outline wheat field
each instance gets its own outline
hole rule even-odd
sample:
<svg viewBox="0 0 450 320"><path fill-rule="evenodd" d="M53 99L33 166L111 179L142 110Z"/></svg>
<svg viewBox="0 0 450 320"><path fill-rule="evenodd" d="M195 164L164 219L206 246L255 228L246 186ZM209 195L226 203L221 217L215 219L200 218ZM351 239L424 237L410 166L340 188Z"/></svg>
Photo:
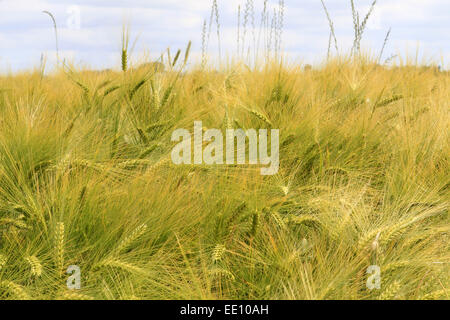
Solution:
<svg viewBox="0 0 450 320"><path fill-rule="evenodd" d="M183 59L189 59L188 52L182 52L166 73L137 69L96 73L66 68L45 76L38 70L0 77L0 299L448 299L449 295L449 127L450 78L448 73L405 63L392 68L379 66L372 58L333 58L319 67L305 70L299 65L268 63L257 70L240 63L230 64L218 70L199 67L183 72ZM206 128L278 128L280 132L280 170L275 176L262 176L256 167L248 165L174 165L170 159L172 131L177 128L191 128L194 120L202 120ZM377 264L381 270L381 288L372 290L367 289L367 267ZM71 265L80 266L81 289L69 291L67 268Z"/></svg>
<svg viewBox="0 0 450 320"><path fill-rule="evenodd" d="M313 66L287 62L283 57L281 42L283 25L284 0L271 20L265 0L258 37L253 26L253 51L246 55L254 14L251 0L238 13L237 55L227 63L209 64L207 53L212 32L216 31L220 56L221 48L218 4L213 0L210 20L203 23L201 63L189 65L191 41L183 51L163 53L161 61L136 66L131 63L128 26L123 26L121 59L116 69L99 71L84 69L59 60L56 19L49 11L56 37L57 68L48 73L44 63L34 70L0 76L0 299L125 300L147 299L334 300L449 299L450 259L449 223L450 177L449 173L450 73L437 67L421 65L412 59L399 57L393 63L380 63L390 30L378 55L361 51L361 38L376 1L362 20L351 0L355 37L352 49L347 56L339 49L331 16L322 0L330 29L328 52L322 64ZM181 127L191 131L195 121L202 121L203 129L215 128L224 134L227 129L279 129L279 169L275 175L260 175L260 166L248 164L174 164L172 133ZM373 282L373 267L378 268L378 282Z"/></svg>

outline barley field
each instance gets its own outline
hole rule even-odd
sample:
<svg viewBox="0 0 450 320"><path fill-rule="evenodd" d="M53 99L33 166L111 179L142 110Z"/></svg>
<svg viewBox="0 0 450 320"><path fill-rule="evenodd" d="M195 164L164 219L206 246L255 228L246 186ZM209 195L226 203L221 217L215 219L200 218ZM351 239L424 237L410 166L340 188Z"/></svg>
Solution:
<svg viewBox="0 0 450 320"><path fill-rule="evenodd" d="M448 71L417 65L405 59L392 66L379 65L377 58L369 55L329 56L322 64L311 68L270 58L256 68L238 60L214 68L203 63L187 68L190 46L165 59L164 67L130 67L127 57L128 39L124 30L121 65L115 70L97 72L66 65L48 73L38 69L0 76L0 299L381 299L448 299L450 271L449 210L449 123L450 79ZM279 129L279 172L265 177L255 165L175 165L171 159L173 131L181 127L192 131L194 121L201 120L205 128ZM380 266L380 288L369 289L369 266ZM70 290L69 282L74 265L82 281L76 290Z"/></svg>
<svg viewBox="0 0 450 320"><path fill-rule="evenodd" d="M382 68L368 61L332 60L317 70L303 70L297 66L268 65L258 72L239 65L226 67L220 72L197 69L182 74L174 69L164 73L144 72L111 72L103 74L58 72L45 77L38 71L1 77L0 118L0 294L1 298L82 299L427 299L448 298L449 226L448 214L449 186L449 123L450 79L448 73L412 66ZM207 128L280 128L280 171L274 176L262 176L253 165L174 165L170 160L170 134L175 128L190 127L199 118ZM371 265L379 265L381 270L381 289L368 291L366 269ZM71 264L81 268L81 290L68 290L66 269Z"/></svg>

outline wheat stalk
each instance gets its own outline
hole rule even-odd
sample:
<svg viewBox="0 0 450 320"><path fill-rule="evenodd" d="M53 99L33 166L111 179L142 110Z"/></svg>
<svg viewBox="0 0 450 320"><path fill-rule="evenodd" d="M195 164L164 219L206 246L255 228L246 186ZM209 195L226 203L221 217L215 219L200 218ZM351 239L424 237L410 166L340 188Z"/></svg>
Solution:
<svg viewBox="0 0 450 320"><path fill-rule="evenodd" d="M287 227L285 222L278 212L272 212L271 215L279 227L284 230L287 230Z"/></svg>
<svg viewBox="0 0 450 320"><path fill-rule="evenodd" d="M321 0L322 5L326 14L329 23L330 29L330 30L334 39L334 41L336 52L339 52L338 47L337 39L335 33L333 21L332 21L326 6L324 2L324 0Z"/></svg>
<svg viewBox="0 0 450 320"><path fill-rule="evenodd" d="M213 0L213 4L215 13L216 29L218 41L219 58L219 62L221 59L221 46L220 29L219 12L218 7L217 0Z"/></svg>
<svg viewBox="0 0 450 320"><path fill-rule="evenodd" d="M100 263L98 266L102 267L111 267L116 268L132 273L140 274L145 275L148 273L147 271L130 263L117 259L113 258L108 258Z"/></svg>
<svg viewBox="0 0 450 320"><path fill-rule="evenodd" d="M171 66L172 68L175 67L176 63L177 63L179 58L181 54L181 50L179 49L178 49L175 56Z"/></svg>
<svg viewBox="0 0 450 320"><path fill-rule="evenodd" d="M107 97L106 96L120 88L120 85L118 85L110 87L104 91L103 96L103 97Z"/></svg>
<svg viewBox="0 0 450 320"><path fill-rule="evenodd" d="M14 295L13 296L20 300L30 300L30 297L22 286L15 283L11 281L4 281L0 283L0 287L4 287L10 292Z"/></svg>
<svg viewBox="0 0 450 320"><path fill-rule="evenodd" d="M244 106L241 106L242 108L246 110L253 115L270 126L273 126L271 122L265 115L254 109L250 109Z"/></svg>
<svg viewBox="0 0 450 320"><path fill-rule="evenodd" d="M17 228L23 229L27 229L29 228L27 224L23 221L21 219L7 218L3 218L1 219L0 220L0 226L3 225L12 225Z"/></svg>
<svg viewBox="0 0 450 320"><path fill-rule="evenodd" d="M60 62L59 55L59 50L58 41L57 28L56 21L52 13L48 11L44 11L42 12L48 15L49 15L52 20L55 34L56 50L57 65L59 65L59 60Z"/></svg>
<svg viewBox="0 0 450 320"><path fill-rule="evenodd" d="M189 41L185 51L185 53L183 65L184 67L187 64L189 57L192 45L192 41ZM173 87L172 85L171 87Z"/></svg>
<svg viewBox="0 0 450 320"><path fill-rule="evenodd" d="M206 51L209 47L209 43L212 27L215 10L214 2L212 2L211 9L210 13L209 22L208 30L206 40Z"/></svg>
<svg viewBox="0 0 450 320"><path fill-rule="evenodd" d="M133 232L122 240L113 252L114 254L118 254L119 253L126 248L133 242L143 235L146 231L147 230L147 226L146 224L142 224L136 228Z"/></svg>
<svg viewBox="0 0 450 320"><path fill-rule="evenodd" d="M450 289L443 289L441 290L435 291L425 295L423 295L418 299L423 300L436 300L441 299L445 297L445 299L449 299L450 291Z"/></svg>
<svg viewBox="0 0 450 320"><path fill-rule="evenodd" d="M308 223L312 223L310 222L316 223L320 225L321 224L320 220L316 217L312 215L308 214L303 214L299 216L297 215L292 215L288 218L290 222L298 225Z"/></svg>
<svg viewBox="0 0 450 320"><path fill-rule="evenodd" d="M237 31L237 57L239 57L240 49L240 36L241 18L241 5L238 5L238 15L237 20L238 18Z"/></svg>
<svg viewBox="0 0 450 320"><path fill-rule="evenodd" d="M239 216L247 207L247 203L244 201L242 201L233 211L229 219L227 220L226 225L227 229L231 230L235 221Z"/></svg>
<svg viewBox="0 0 450 320"><path fill-rule="evenodd" d="M228 110L225 110L225 113L223 123L224 124L226 129L231 129L235 128L233 126L233 120L229 115Z"/></svg>
<svg viewBox="0 0 450 320"><path fill-rule="evenodd" d="M264 0L263 7L261 14L260 26L259 27L257 43L256 48L256 57L255 64L258 60L259 50L260 46L261 38L262 33L265 22L265 18L267 11L267 1L269 0ZM266 32L265 28L264 31L265 32Z"/></svg>
<svg viewBox="0 0 450 320"><path fill-rule="evenodd" d="M377 228L368 233L359 239L357 247L358 247L358 251L367 249L370 243L373 243L378 236L384 230L381 228Z"/></svg>
<svg viewBox="0 0 450 320"><path fill-rule="evenodd" d="M380 63L381 59L385 49L387 42L388 42L391 31L391 28L390 28L387 33L383 43L383 45L378 58L378 63Z"/></svg>
<svg viewBox="0 0 450 320"><path fill-rule="evenodd" d="M129 98L131 101L137 92L149 79L148 77L145 77L136 84L130 91L129 96Z"/></svg>
<svg viewBox="0 0 450 320"><path fill-rule="evenodd" d="M247 27L249 18L250 10L250 1L252 0L247 0L245 4L244 14L243 25L242 44L242 58L244 58L245 47L245 43L247 31Z"/></svg>
<svg viewBox="0 0 450 320"><path fill-rule="evenodd" d="M255 237L258 229L259 223L260 212L258 211L257 211L253 213L252 222L252 224L250 232L250 236Z"/></svg>
<svg viewBox="0 0 450 320"><path fill-rule="evenodd" d="M28 262L28 263L30 266L32 275L38 277L42 275L42 266L39 260L36 256L32 255L34 256L29 256L24 259Z"/></svg>
<svg viewBox="0 0 450 320"><path fill-rule="evenodd" d="M129 28L124 23L122 31L122 42L121 61L121 68L123 72L126 72L128 68L128 56L129 36Z"/></svg>
<svg viewBox="0 0 450 320"><path fill-rule="evenodd" d="M331 53L331 49L332 37L332 32L330 31L328 44L327 51L327 61L329 61Z"/></svg>
<svg viewBox="0 0 450 320"><path fill-rule="evenodd" d="M223 268L218 267L214 267L215 268L211 268L209 271L210 274L215 277L219 277L223 276L231 280L235 280L235 276L229 271Z"/></svg>
<svg viewBox="0 0 450 320"><path fill-rule="evenodd" d="M284 25L284 0L279 0L279 5L278 24L278 30L277 35L278 41L278 50L277 48L278 53L281 53L281 47L282 37Z"/></svg>
<svg viewBox="0 0 450 320"><path fill-rule="evenodd" d="M354 54L354 51L356 47L357 43L358 36L359 32L359 21L358 23L359 18L355 8L354 0L351 0L351 5L353 21L354 29L354 40L352 50L352 54Z"/></svg>
<svg viewBox="0 0 450 320"><path fill-rule="evenodd" d="M212 259L213 263L217 263L217 262L221 261L226 251L226 247L222 244L217 244L213 250L212 257Z"/></svg>
<svg viewBox="0 0 450 320"><path fill-rule="evenodd" d="M61 295L59 299L70 300L94 300L94 298L90 296L79 293L72 291L63 291L63 292L59 294Z"/></svg>
<svg viewBox="0 0 450 320"><path fill-rule="evenodd" d="M385 99L375 104L375 108L383 107L388 105L399 100L403 99L403 95L395 95L390 98Z"/></svg>
<svg viewBox="0 0 450 320"><path fill-rule="evenodd" d="M203 69L206 65L206 56L207 52L206 41L206 34L207 22L205 18L203 25L202 32L202 67Z"/></svg>
<svg viewBox="0 0 450 320"><path fill-rule="evenodd" d="M59 222L56 224L55 237L55 249L56 261L57 269L60 275L63 273L64 259L64 248L65 238L64 240L65 227L63 222Z"/></svg>
<svg viewBox="0 0 450 320"><path fill-rule="evenodd" d="M276 50L275 50L277 43L276 36L276 32L277 20L278 16L275 7L274 10L271 22L270 32L268 44L268 56L270 57L272 49L272 45L273 43L274 52L276 55Z"/></svg>
<svg viewBox="0 0 450 320"><path fill-rule="evenodd" d="M401 286L400 282L396 280L391 284L379 295L378 300L391 300L395 299L398 294L401 288Z"/></svg>
<svg viewBox="0 0 450 320"><path fill-rule="evenodd" d="M364 31L369 18L371 15L377 2L377 0L374 0L372 3L370 8L363 21L359 27L358 28L358 35L356 45L357 43L357 50L359 53L360 48L360 44L362 37Z"/></svg>
<svg viewBox="0 0 450 320"><path fill-rule="evenodd" d="M6 264L8 259L7 256L6 256L2 254L0 254L0 271L4 268Z"/></svg>
<svg viewBox="0 0 450 320"><path fill-rule="evenodd" d="M383 274L387 274L390 271L394 271L398 269L406 267L412 265L412 262L410 261L396 261L385 265L382 267L383 273Z"/></svg>
<svg viewBox="0 0 450 320"><path fill-rule="evenodd" d="M253 0L250 0L250 13L252 32L253 44L254 56L255 60L256 58L256 56L255 55L257 50L256 49L256 34L255 17L255 13Z"/></svg>

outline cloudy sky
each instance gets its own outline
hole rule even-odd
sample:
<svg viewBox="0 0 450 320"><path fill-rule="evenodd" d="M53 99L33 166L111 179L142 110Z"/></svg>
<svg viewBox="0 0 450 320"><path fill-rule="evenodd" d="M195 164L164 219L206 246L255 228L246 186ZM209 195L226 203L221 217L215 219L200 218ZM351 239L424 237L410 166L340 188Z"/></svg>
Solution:
<svg viewBox="0 0 450 320"><path fill-rule="evenodd" d="M43 53L50 65L55 63L55 43L52 22L42 11L51 11L57 20L60 56L75 63L93 68L110 68L119 66L121 34L123 22L128 20L131 28L130 43L136 42L133 55L134 59L155 59L169 46L174 53L178 48L184 48L190 39L193 43L193 59L200 59L203 23L210 17L211 0L0 0L0 71L15 71L38 66ZM392 32L384 53L384 59L394 54L415 56L417 51L425 62L434 61L448 68L450 57L450 0L379 0L364 36L363 47L371 49L374 54L381 49L387 31L392 27ZM326 55L328 45L329 27L320 0L285 0L284 23L282 38L282 49L290 60L311 63L320 63ZM244 10L246 0L218 0L222 55L235 55L237 47L238 4ZM346 51L352 46L353 28L350 0L325 0L331 17L334 22L339 48ZM208 52L217 57L218 49L216 30L213 26ZM264 0L254 0L256 30L257 34ZM373 0L355 0L360 15L364 16ZM269 11L272 15L280 0L269 0ZM251 19L249 19L249 29L246 42L251 41Z"/></svg>

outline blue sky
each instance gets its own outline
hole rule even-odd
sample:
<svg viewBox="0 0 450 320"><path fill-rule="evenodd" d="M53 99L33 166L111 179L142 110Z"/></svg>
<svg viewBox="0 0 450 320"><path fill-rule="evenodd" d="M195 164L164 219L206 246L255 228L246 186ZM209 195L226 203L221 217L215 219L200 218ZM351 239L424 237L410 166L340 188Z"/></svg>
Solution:
<svg viewBox="0 0 450 320"><path fill-rule="evenodd" d="M193 41L193 59L200 59L202 26L204 19L209 19L211 0L11 0L0 0L0 71L15 71L38 66L42 54L46 55L49 65L55 64L55 44L51 19L41 12L46 9L54 14L58 27L60 56L73 62L93 68L110 68L119 66L121 30L125 18L129 21L131 28L131 42L137 39L133 54L134 60L155 59L169 46L174 53L178 48L184 48L189 40ZM384 58L396 54L415 56L417 49L421 58L427 62L432 60L448 67L450 58L450 0L379 0L364 36L363 47L372 49L374 53L380 50L387 30L392 27L391 36L385 50ZM290 60L314 64L322 61L326 55L328 43L329 28L320 0L285 0L285 10L282 49ZM236 52L237 18L238 5L244 6L245 0L218 0L222 47L226 54L232 55ZM351 46L353 38L353 29L350 0L325 0L334 23L340 48L348 50ZM354 0L361 16L366 13L373 0ZM261 11L264 0L254 0L255 12L255 24L259 26ZM209 50L212 56L217 55L217 42L214 28ZM279 0L269 0L271 12Z"/></svg>

